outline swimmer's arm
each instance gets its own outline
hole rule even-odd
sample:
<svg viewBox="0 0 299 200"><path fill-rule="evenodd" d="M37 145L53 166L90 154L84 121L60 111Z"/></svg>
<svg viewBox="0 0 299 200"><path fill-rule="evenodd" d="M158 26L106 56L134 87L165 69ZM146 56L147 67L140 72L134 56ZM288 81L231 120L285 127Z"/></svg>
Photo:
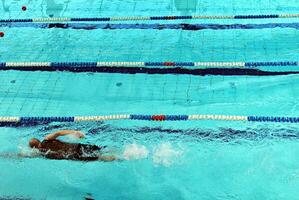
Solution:
<svg viewBox="0 0 299 200"><path fill-rule="evenodd" d="M45 135L45 140L54 140L59 137L62 136L73 134L77 136L79 138L83 138L84 136L84 134L82 132L74 130L63 130L47 135L46 137Z"/></svg>

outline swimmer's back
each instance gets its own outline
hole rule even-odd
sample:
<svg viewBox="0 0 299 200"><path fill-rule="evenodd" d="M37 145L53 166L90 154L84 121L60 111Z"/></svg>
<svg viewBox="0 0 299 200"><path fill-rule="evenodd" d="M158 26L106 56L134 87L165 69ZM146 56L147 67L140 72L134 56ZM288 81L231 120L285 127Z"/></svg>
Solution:
<svg viewBox="0 0 299 200"><path fill-rule="evenodd" d="M94 145L75 143L69 143L60 141L55 139L56 140L45 140L41 143L41 147L40 150L43 154L43 156L49 159L64 159L73 160L90 161L94 161L99 159L99 155L97 154L101 149L106 147L102 147Z"/></svg>
<svg viewBox="0 0 299 200"><path fill-rule="evenodd" d="M80 145L75 143L69 143L60 141L55 139L56 140L43 140L41 143L41 148L42 152L52 151L53 152L70 153L75 153L79 151Z"/></svg>

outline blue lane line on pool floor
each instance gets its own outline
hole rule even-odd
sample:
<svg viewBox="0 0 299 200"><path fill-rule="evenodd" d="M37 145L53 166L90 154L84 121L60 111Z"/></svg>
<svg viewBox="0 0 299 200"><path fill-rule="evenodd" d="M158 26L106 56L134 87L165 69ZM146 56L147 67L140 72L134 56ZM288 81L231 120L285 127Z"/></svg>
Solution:
<svg viewBox="0 0 299 200"><path fill-rule="evenodd" d="M17 28L26 28L24 27L37 28L46 29L50 28L73 29L82 29L86 30L103 29L153 29L161 30L166 29L175 29L195 31L209 29L215 30L234 29L259 29L282 28L290 28L299 29L299 23L277 23L255 24L187 24L183 23L179 24L118 24L102 23L98 24L78 23L22 23L16 22L18 23L0 23L0 27Z"/></svg>
<svg viewBox="0 0 299 200"><path fill-rule="evenodd" d="M161 74L188 75L195 75L199 76L214 75L231 76L235 75L242 76L267 76L282 75L299 74L299 71L288 71L280 72L268 71L264 71L256 69L249 68L243 69L245 68L216 68L198 69L174 68L158 68L136 67L74 67L64 66L56 67L50 66L48 67L10 67L8 68L4 67L0 69L1 70L6 70L29 71L45 71L49 72L58 71L63 71L78 73L90 72L101 73L108 73L131 74L158 74L163 75Z"/></svg>

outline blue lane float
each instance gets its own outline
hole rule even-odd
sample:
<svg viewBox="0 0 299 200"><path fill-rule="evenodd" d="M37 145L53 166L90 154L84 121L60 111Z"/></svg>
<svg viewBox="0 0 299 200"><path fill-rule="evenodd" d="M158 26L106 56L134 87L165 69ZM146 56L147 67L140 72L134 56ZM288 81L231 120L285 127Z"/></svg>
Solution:
<svg viewBox="0 0 299 200"><path fill-rule="evenodd" d="M291 62L287 61L285 62L247 62L245 63L245 67L252 67L252 68L256 67L271 66L298 66L298 62Z"/></svg>
<svg viewBox="0 0 299 200"><path fill-rule="evenodd" d="M278 18L282 18L280 15L276 14L271 14L269 15L238 15L234 16L234 19L269 19ZM284 18L286 18L286 17L282 17Z"/></svg>
<svg viewBox="0 0 299 200"><path fill-rule="evenodd" d="M59 122L70 122L93 121L100 121L123 120L134 120L157 121L180 121L201 120L224 121L236 121L259 122L264 122L287 123L299 123L299 117L291 117L283 116L285 117L267 116L250 116L228 115L153 115L131 114L116 114L114 115L88 116L83 116L61 117L4 117L0 117L0 123L23 123L27 124Z"/></svg>
<svg viewBox="0 0 299 200"><path fill-rule="evenodd" d="M21 23L32 22L73 22L71 21L80 22L91 22L114 21L155 21L160 20L158 21L165 20L167 21L172 20L192 20L190 19L204 20L208 19L209 20L223 20L227 19L230 20L234 19L238 20L243 19L264 19L287 18L299 18L299 14L293 14L289 13L287 14L269 14L247 15L198 15L190 16L192 15L182 16L131 16L109 17L93 17L87 18L89 17L73 18L68 17L60 18L40 18L18 19L0 19L0 23L23 22Z"/></svg>

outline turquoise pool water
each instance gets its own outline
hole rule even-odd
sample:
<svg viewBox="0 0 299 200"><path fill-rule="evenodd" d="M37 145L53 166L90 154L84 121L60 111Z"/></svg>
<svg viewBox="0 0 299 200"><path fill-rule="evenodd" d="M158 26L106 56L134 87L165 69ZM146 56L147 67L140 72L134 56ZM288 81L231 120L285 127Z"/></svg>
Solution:
<svg viewBox="0 0 299 200"><path fill-rule="evenodd" d="M86 133L86 138L80 142L109 146L117 155L124 157L135 149L139 149L139 159L131 159L120 162L105 163L97 162L87 163L38 159L24 159L0 158L0 198L17 199L83 199L90 194L95 199L285 199L299 199L299 166L298 125L292 124L204 121L167 122L119 121L79 123L56 123L27 127L0 127L0 153L16 153L27 150L27 141L32 137L41 138L47 134L60 129L77 129ZM238 115L287 116L299 116L298 105L299 75L277 76L211 76L91 73L1 71L0 86L0 116L63 116L121 114L211 114ZM283 28L255 30L209 30L193 31L171 30L91 30L16 28L1 27L1 31L5 32L5 37L0 38L0 62L44 61L49 62L62 61L199 61L265 61L298 60L299 30L288 28ZM127 16L182 15L216 15L298 13L299 3L294 0L273 1L243 0L212 2L205 0L155 0L151 1L139 0L114 1L102 0L79 0L9 1L1 0L0 5L1 18L70 17ZM270 19L254 21L253 23L298 22L298 19ZM228 21L220 20L215 23L252 23L252 20L236 21ZM22 4L27 6L27 12L20 11ZM183 23L195 23L190 20L184 20ZM207 23L212 21L196 21L196 23Z"/></svg>

